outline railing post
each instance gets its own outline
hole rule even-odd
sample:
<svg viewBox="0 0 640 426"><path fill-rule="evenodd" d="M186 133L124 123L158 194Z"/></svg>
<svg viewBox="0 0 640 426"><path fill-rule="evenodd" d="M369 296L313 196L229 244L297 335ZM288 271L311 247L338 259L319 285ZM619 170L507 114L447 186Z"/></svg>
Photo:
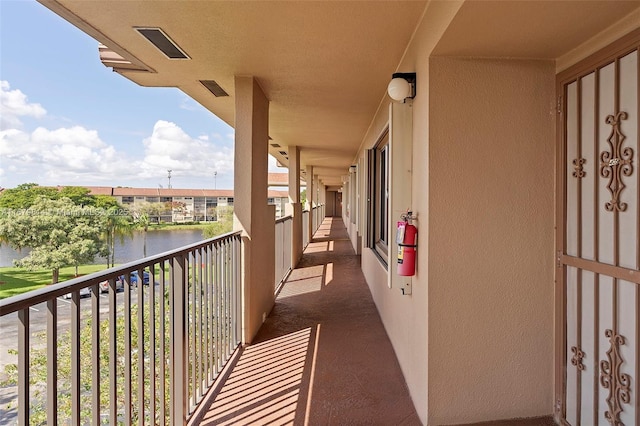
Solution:
<svg viewBox="0 0 640 426"><path fill-rule="evenodd" d="M58 336L57 329L58 325L57 310L57 298L53 298L47 301L47 424L54 426L58 424L57 420L58 398L58 377L57 372L58 346Z"/></svg>
<svg viewBox="0 0 640 426"><path fill-rule="evenodd" d="M186 364L187 350L187 342L186 299L188 264L185 254L180 254L173 258L171 290L173 302L172 306L171 337L171 411L172 425L185 425L187 413L187 397L188 381Z"/></svg>
<svg viewBox="0 0 640 426"><path fill-rule="evenodd" d="M71 424L79 426L81 423L81 408L80 403L81 383L80 336L80 325L81 321L80 302L80 296L79 291L72 292L71 305L71 391Z"/></svg>
<svg viewBox="0 0 640 426"><path fill-rule="evenodd" d="M92 311L92 334L91 343L92 373L92 416L92 425L99 425L101 418L101 406L100 402L101 384L100 376L101 370L101 363L100 344L101 340L100 331L101 322L100 311L100 290L97 284L92 287L91 295Z"/></svg>
<svg viewBox="0 0 640 426"><path fill-rule="evenodd" d="M29 315L29 308L19 310L18 315L19 324L18 333L18 353L19 357L18 364L18 425L29 425L29 414L30 410L29 399L30 387L29 387L30 347L29 338L30 338Z"/></svg>

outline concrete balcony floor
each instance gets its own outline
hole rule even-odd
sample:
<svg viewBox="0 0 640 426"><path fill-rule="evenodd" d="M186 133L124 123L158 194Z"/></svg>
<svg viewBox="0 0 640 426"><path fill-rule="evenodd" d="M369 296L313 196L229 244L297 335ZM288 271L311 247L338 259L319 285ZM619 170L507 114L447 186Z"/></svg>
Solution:
<svg viewBox="0 0 640 426"><path fill-rule="evenodd" d="M230 370L214 400L208 408L200 424L205 425L420 425L392 347L381 321L360 268L360 258L353 251L341 218L326 218L305 251L302 260L292 272L279 294L274 308L251 345L243 349L237 361Z"/></svg>

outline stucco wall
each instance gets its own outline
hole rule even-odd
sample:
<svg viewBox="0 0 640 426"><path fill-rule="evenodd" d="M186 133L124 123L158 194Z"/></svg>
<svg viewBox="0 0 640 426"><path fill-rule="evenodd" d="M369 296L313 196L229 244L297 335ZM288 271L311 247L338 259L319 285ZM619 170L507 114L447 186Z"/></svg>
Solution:
<svg viewBox="0 0 640 426"><path fill-rule="evenodd" d="M413 101L413 124L412 207L414 214L418 215L418 235L417 273L412 282L412 295L404 296L398 288L387 288L387 272L373 252L366 248L362 249L362 269L385 328L393 346L418 415L423 423L427 424L429 408L428 404L429 378L428 293L429 249L429 182L430 178L429 165L429 55L463 2L457 1L431 2L425 11L424 17L402 59L397 72L417 72L417 94ZM365 166L363 150L373 147L389 120L388 96L380 106L362 145L360 155L353 161ZM362 196L360 202L362 229L366 230L366 196ZM366 194L366 169L360 181L361 194ZM362 248L366 243L366 235L361 238Z"/></svg>
<svg viewBox="0 0 640 426"><path fill-rule="evenodd" d="M429 424L450 424L551 414L553 406L553 292L555 69L553 61L432 58L430 62L429 285Z"/></svg>
<svg viewBox="0 0 640 426"><path fill-rule="evenodd" d="M275 261L274 253L275 229L274 225L275 205L267 205L267 195L268 153L266 141L268 141L269 102L254 77L235 77L236 101L235 154L235 164L243 164L245 168L236 167L234 175L235 194L234 205L234 230L242 230L243 246L243 255L242 270L244 287L243 298L243 342L250 342L255 336L274 303Z"/></svg>

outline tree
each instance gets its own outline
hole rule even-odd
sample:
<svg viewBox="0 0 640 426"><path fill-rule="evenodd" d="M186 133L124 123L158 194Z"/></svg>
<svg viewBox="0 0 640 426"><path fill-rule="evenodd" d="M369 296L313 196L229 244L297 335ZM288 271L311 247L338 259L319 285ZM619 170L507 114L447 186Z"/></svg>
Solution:
<svg viewBox="0 0 640 426"><path fill-rule="evenodd" d="M70 198L49 199L44 196L39 195L28 210L11 212L0 217L0 238L16 249L31 248L31 252L26 258L13 262L19 267L23 267L31 270L40 268L52 270L52 283L58 283L59 269L66 266L75 266L93 261L95 256L106 253L105 247L101 240L104 229L104 216L98 213L95 208L76 206Z"/></svg>
<svg viewBox="0 0 640 426"><path fill-rule="evenodd" d="M139 354L136 347L129 355L125 351L124 339L129 335L132 342L136 342L140 332L144 335L143 357L148 358L151 352L155 352L159 363L168 363L169 359L168 349L170 346L169 333L159 334L160 322L164 321L165 331L170 329L170 317L155 315L156 347L150 346L150 327L146 326L140 330L137 321L133 321L127 335L124 316L120 311L115 324L117 339L117 370L121 373L125 371L125 357L131 357L132 376L119 375L116 386L118 396L116 401L110 401L109 364L109 339L102 337L99 344L100 361L100 378L101 382L100 403L102 414L108 415L111 403L119 406L118 412L122 415L125 402L125 381L137 383L139 373L145 377L144 405L147 409L144 424L158 423L159 419L149 419L148 407L152 404L157 404L157 409L162 402L151 398L150 375L155 374L158 388L164 382L166 395L170 395L170 369L166 368L164 377L161 376L159 368L152 373L149 362L145 362L143 371L139 372L138 365ZM30 351L31 362L30 369L31 385L30 408L31 424L46 424L46 403L47 363L46 342L49 337L44 332L34 334L33 339L38 342ZM58 359L56 364L58 375L58 396L57 419L59 424L68 424L71 418L71 356L73 349L70 330L65 329L58 334ZM93 408L91 400L92 378L91 373L94 367L92 355L92 317L83 320L80 330L80 362L81 366L80 385L81 394L80 415L82 424L89 424ZM0 386L15 386L18 382L18 366L14 364L5 365L6 380ZM132 424L136 424L139 416L138 407L139 394L135 390L132 394ZM100 323L100 336L108 336L110 324L108 319L102 319ZM168 311L168 298L156 299L156 313L163 302ZM150 323L149 305L143 311L145 326ZM139 303L133 303L130 310L132 317L137 317ZM166 416L164 422L168 425L170 412L167 399L165 408ZM14 355L18 354L17 350L9 348L8 353ZM112 424L121 424L115 419L110 419ZM12 402L6 408L11 409ZM160 345L164 338L164 346ZM160 349L165 347L165 353ZM161 389L156 389L157 394Z"/></svg>
<svg viewBox="0 0 640 426"><path fill-rule="evenodd" d="M122 208L122 207L117 201L115 197L107 195L93 195L94 203L93 205L98 208L101 208L107 210L113 207Z"/></svg>
<svg viewBox="0 0 640 426"><path fill-rule="evenodd" d="M48 187L42 187L35 183L26 183L19 185L15 188L3 190L0 196L0 208L13 209L26 209L32 206L38 196L43 196L50 199L55 199L59 198L59 193L56 188Z"/></svg>
<svg viewBox="0 0 640 426"><path fill-rule="evenodd" d="M131 215L127 211L120 207L118 207L116 202L116 206L111 207L106 210L103 233L103 235L106 241L106 248L107 268L115 265L115 242L117 237L119 237L121 242L123 241L125 236L132 236L133 222Z"/></svg>
<svg viewBox="0 0 640 426"><path fill-rule="evenodd" d="M85 206L95 206L95 197L90 194L90 190L88 188L75 186L68 186L62 188L59 192L59 198L66 197L72 200L76 205Z"/></svg>
<svg viewBox="0 0 640 426"><path fill-rule="evenodd" d="M217 221L207 226L203 231L203 236L206 238L212 238L232 231L233 227L233 207L229 206L218 206L215 213L217 216Z"/></svg>
<svg viewBox="0 0 640 426"><path fill-rule="evenodd" d="M147 256L147 234L148 228L150 224L149 216L145 213L138 214L134 214L134 223L137 228L141 228L143 231L143 257L146 258Z"/></svg>

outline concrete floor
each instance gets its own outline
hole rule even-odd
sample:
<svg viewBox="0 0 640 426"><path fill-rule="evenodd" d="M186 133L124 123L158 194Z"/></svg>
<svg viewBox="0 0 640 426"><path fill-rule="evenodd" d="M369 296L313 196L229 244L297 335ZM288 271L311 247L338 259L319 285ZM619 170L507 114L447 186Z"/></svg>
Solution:
<svg viewBox="0 0 640 426"><path fill-rule="evenodd" d="M326 218L306 249L302 260L292 272L277 298L275 306L252 344L244 349L200 424L207 425L420 425L395 355L376 309L360 268L360 257L354 254L341 218Z"/></svg>

